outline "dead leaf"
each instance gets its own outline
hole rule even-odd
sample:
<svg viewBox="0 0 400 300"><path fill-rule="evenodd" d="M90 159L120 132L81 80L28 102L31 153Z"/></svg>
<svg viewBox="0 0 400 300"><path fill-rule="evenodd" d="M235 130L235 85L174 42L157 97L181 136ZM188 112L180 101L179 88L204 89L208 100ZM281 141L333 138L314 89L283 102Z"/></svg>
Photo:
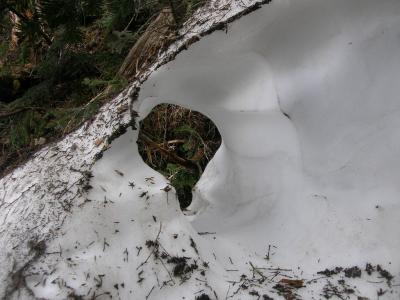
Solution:
<svg viewBox="0 0 400 300"><path fill-rule="evenodd" d="M279 283L295 288L300 288L304 286L304 284L303 286L304 281L300 279L288 279L284 278L280 280Z"/></svg>

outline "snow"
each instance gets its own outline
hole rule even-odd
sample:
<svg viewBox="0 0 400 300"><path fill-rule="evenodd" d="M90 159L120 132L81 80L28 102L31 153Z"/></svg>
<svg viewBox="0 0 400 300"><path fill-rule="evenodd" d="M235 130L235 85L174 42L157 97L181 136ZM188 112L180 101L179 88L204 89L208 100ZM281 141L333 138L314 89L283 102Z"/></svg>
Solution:
<svg viewBox="0 0 400 300"><path fill-rule="evenodd" d="M398 76L400 68L400 3L394 0L374 1L370 0L300 1L276 0L227 26L227 31L217 31L203 38L167 64L151 69L152 73L142 84L138 99L132 106L142 120L158 103L172 103L202 112L213 120L221 132L223 142L195 188L193 202L184 215L180 210L173 190L168 191L168 181L144 163L138 153L136 142L139 131L131 129L108 145L103 157L91 166L90 190L87 194L81 191L74 201L71 214L65 215L61 224L51 219L47 227L60 229L46 243L46 254L37 258L27 249L19 255L34 256L26 271L26 285L37 298L62 299L79 295L89 299L191 299L204 293L212 299L257 299L257 294L282 299L274 285L298 278L306 286L292 291L304 299L319 299L336 293L345 299L400 299L400 211L399 191L400 110ZM95 150L87 151L95 138L104 137L122 122L112 117L127 95L121 95L108 112L105 108L98 118L111 118L103 132L94 130L97 120L82 137L79 157L89 166ZM60 180L76 190L79 172L65 173L55 161L42 174L25 180L23 185L3 196L10 205L44 178L50 168L59 168ZM244 10L238 1L209 14L210 21L218 16L224 21ZM316 272L337 267L349 268L357 265L362 270L361 277L349 278L343 270L329 278ZM384 268L395 277L389 282L376 268L370 275L365 269L367 263ZM174 257L184 257L184 268L193 267L186 273L174 276L178 264L171 262ZM195 26L186 34L188 38L213 26L208 22ZM166 57L181 47L179 42L161 56ZM20 215L12 212L11 225L21 221ZM19 169L12 175L15 179L26 171ZM0 263L10 269L10 264L6 264L3 253ZM20 230L17 226L7 237Z"/></svg>

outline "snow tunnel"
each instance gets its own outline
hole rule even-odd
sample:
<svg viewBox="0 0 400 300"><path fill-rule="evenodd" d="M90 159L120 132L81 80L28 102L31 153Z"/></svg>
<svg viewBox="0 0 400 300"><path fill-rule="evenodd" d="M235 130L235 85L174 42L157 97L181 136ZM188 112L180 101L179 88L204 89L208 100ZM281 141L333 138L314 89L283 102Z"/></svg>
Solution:
<svg viewBox="0 0 400 300"><path fill-rule="evenodd" d="M192 190L199 179L208 163L212 158L219 147L221 143L221 137L218 129L212 121L201 113L187 109L183 107L164 103L156 106L152 110L140 123L139 127L138 142L139 153L147 165L164 175L170 182L172 187L174 187L181 209L185 210L192 203Z"/></svg>
<svg viewBox="0 0 400 300"><path fill-rule="evenodd" d="M194 212L211 202L224 208L229 215L241 205L254 202L269 202L264 200L269 197L271 203L267 205L273 205L274 189L282 183L282 174L299 165L299 147L295 129L288 117L281 109L275 89L270 66L263 57L251 51L230 54L223 49L213 53L209 44L200 44L187 53L182 53L179 60L170 63L168 68L163 69L145 83L140 94L144 100L139 109L139 115L147 115L151 108L159 103L166 102L185 106L209 116L220 130L223 142L215 158L221 160L218 165L219 170L215 170L213 160L198 185L193 203L189 210ZM213 184L207 183L206 193L201 186L208 176ZM148 87L150 92L151 96L147 96ZM155 93L162 95L156 98ZM224 226L213 224L219 227Z"/></svg>
<svg viewBox="0 0 400 300"><path fill-rule="evenodd" d="M289 277L300 280L309 287L295 292L306 300L321 296L327 285L315 279L324 269L335 270L329 275L347 282L337 288L354 287L350 298L374 297L390 289L383 299L399 299L399 288L380 276L385 273L374 267L376 277L364 270L366 265L385 267L397 278L400 274L400 208L398 180L400 176L400 109L398 75L400 68L400 2L396 0L375 1L371 0L299 1L272 1L272 2L228 25L226 30L213 32L177 55L175 59L157 69L142 85L138 97L131 105L131 109L138 112L140 120L146 117L154 106L163 103L179 105L206 115L215 123L221 133L222 144L197 183L188 212L185 216L167 188L168 180L143 163L137 149L138 130L130 130L116 140L93 167L92 189L88 196L92 201L69 222L67 233L54 243L57 249L80 243L69 257L96 257L96 262L82 260L75 273L60 263L52 277L59 276L81 294L90 293L89 287L97 283L87 278L85 286L77 286L84 275L81 271L103 274L101 288L125 299L165 299L195 298L194 293L202 289L215 298L249 299L249 290L233 288L234 283L249 284L249 277L263 282L253 287L259 295L270 295L278 277L287 282ZM173 277L170 255L177 255L193 268L180 281ZM33 278L28 284L37 295L52 299L69 290L45 289ZM274 299L292 299L275 291ZM90 245L92 240L97 241L92 248L79 246ZM123 281L124 288L112 286Z"/></svg>

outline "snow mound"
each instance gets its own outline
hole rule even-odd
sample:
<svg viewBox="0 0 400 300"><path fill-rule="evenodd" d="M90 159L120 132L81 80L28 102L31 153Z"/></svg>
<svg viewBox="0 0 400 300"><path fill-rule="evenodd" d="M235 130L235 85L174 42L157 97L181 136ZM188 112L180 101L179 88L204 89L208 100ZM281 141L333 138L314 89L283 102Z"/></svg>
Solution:
<svg viewBox="0 0 400 300"><path fill-rule="evenodd" d="M143 119L157 103L172 103L199 111L214 121L222 135L223 143L196 186L193 202L185 214L180 211L174 192L162 176L144 164L137 150L137 131L130 129L115 141L91 170L90 190L81 206L62 225L60 234L44 247L38 242L30 245L31 253L46 251L46 255L38 256L27 269L26 285L36 297L47 299L110 299L318 299L322 298L357 299L399 299L400 255L400 159L400 110L398 77L400 68L400 2L392 0L280 1L273 2L202 39L156 71L142 84L138 99L130 107Z"/></svg>

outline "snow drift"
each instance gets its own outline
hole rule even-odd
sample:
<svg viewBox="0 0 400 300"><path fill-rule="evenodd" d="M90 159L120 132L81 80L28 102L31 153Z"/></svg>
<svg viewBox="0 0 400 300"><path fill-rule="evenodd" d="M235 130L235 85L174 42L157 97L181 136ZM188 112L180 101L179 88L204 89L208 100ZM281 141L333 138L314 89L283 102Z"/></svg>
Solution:
<svg viewBox="0 0 400 300"><path fill-rule="evenodd" d="M24 252L33 259L22 269L27 287L22 294L10 291L10 287L19 288L13 280L5 290L10 297L60 299L71 297L137 299L193 299L197 297L248 299L267 298L308 299L325 297L398 299L400 268L400 189L398 183L400 176L400 108L398 79L400 67L400 2L393 0L281 1L272 2L200 40L170 62L157 69L143 84L137 98L130 106L142 119L158 103L172 103L196 110L210 117L218 127L223 139L221 147L208 166L194 192L194 199L185 216L180 210L174 194L163 177L144 164L138 153L136 142L138 132L131 129L114 141L104 155L91 169L88 192L71 199L73 212L63 222L54 238L47 241L45 248L36 238ZM239 4L230 8L231 16L243 10ZM17 217L8 222L20 222Z"/></svg>

